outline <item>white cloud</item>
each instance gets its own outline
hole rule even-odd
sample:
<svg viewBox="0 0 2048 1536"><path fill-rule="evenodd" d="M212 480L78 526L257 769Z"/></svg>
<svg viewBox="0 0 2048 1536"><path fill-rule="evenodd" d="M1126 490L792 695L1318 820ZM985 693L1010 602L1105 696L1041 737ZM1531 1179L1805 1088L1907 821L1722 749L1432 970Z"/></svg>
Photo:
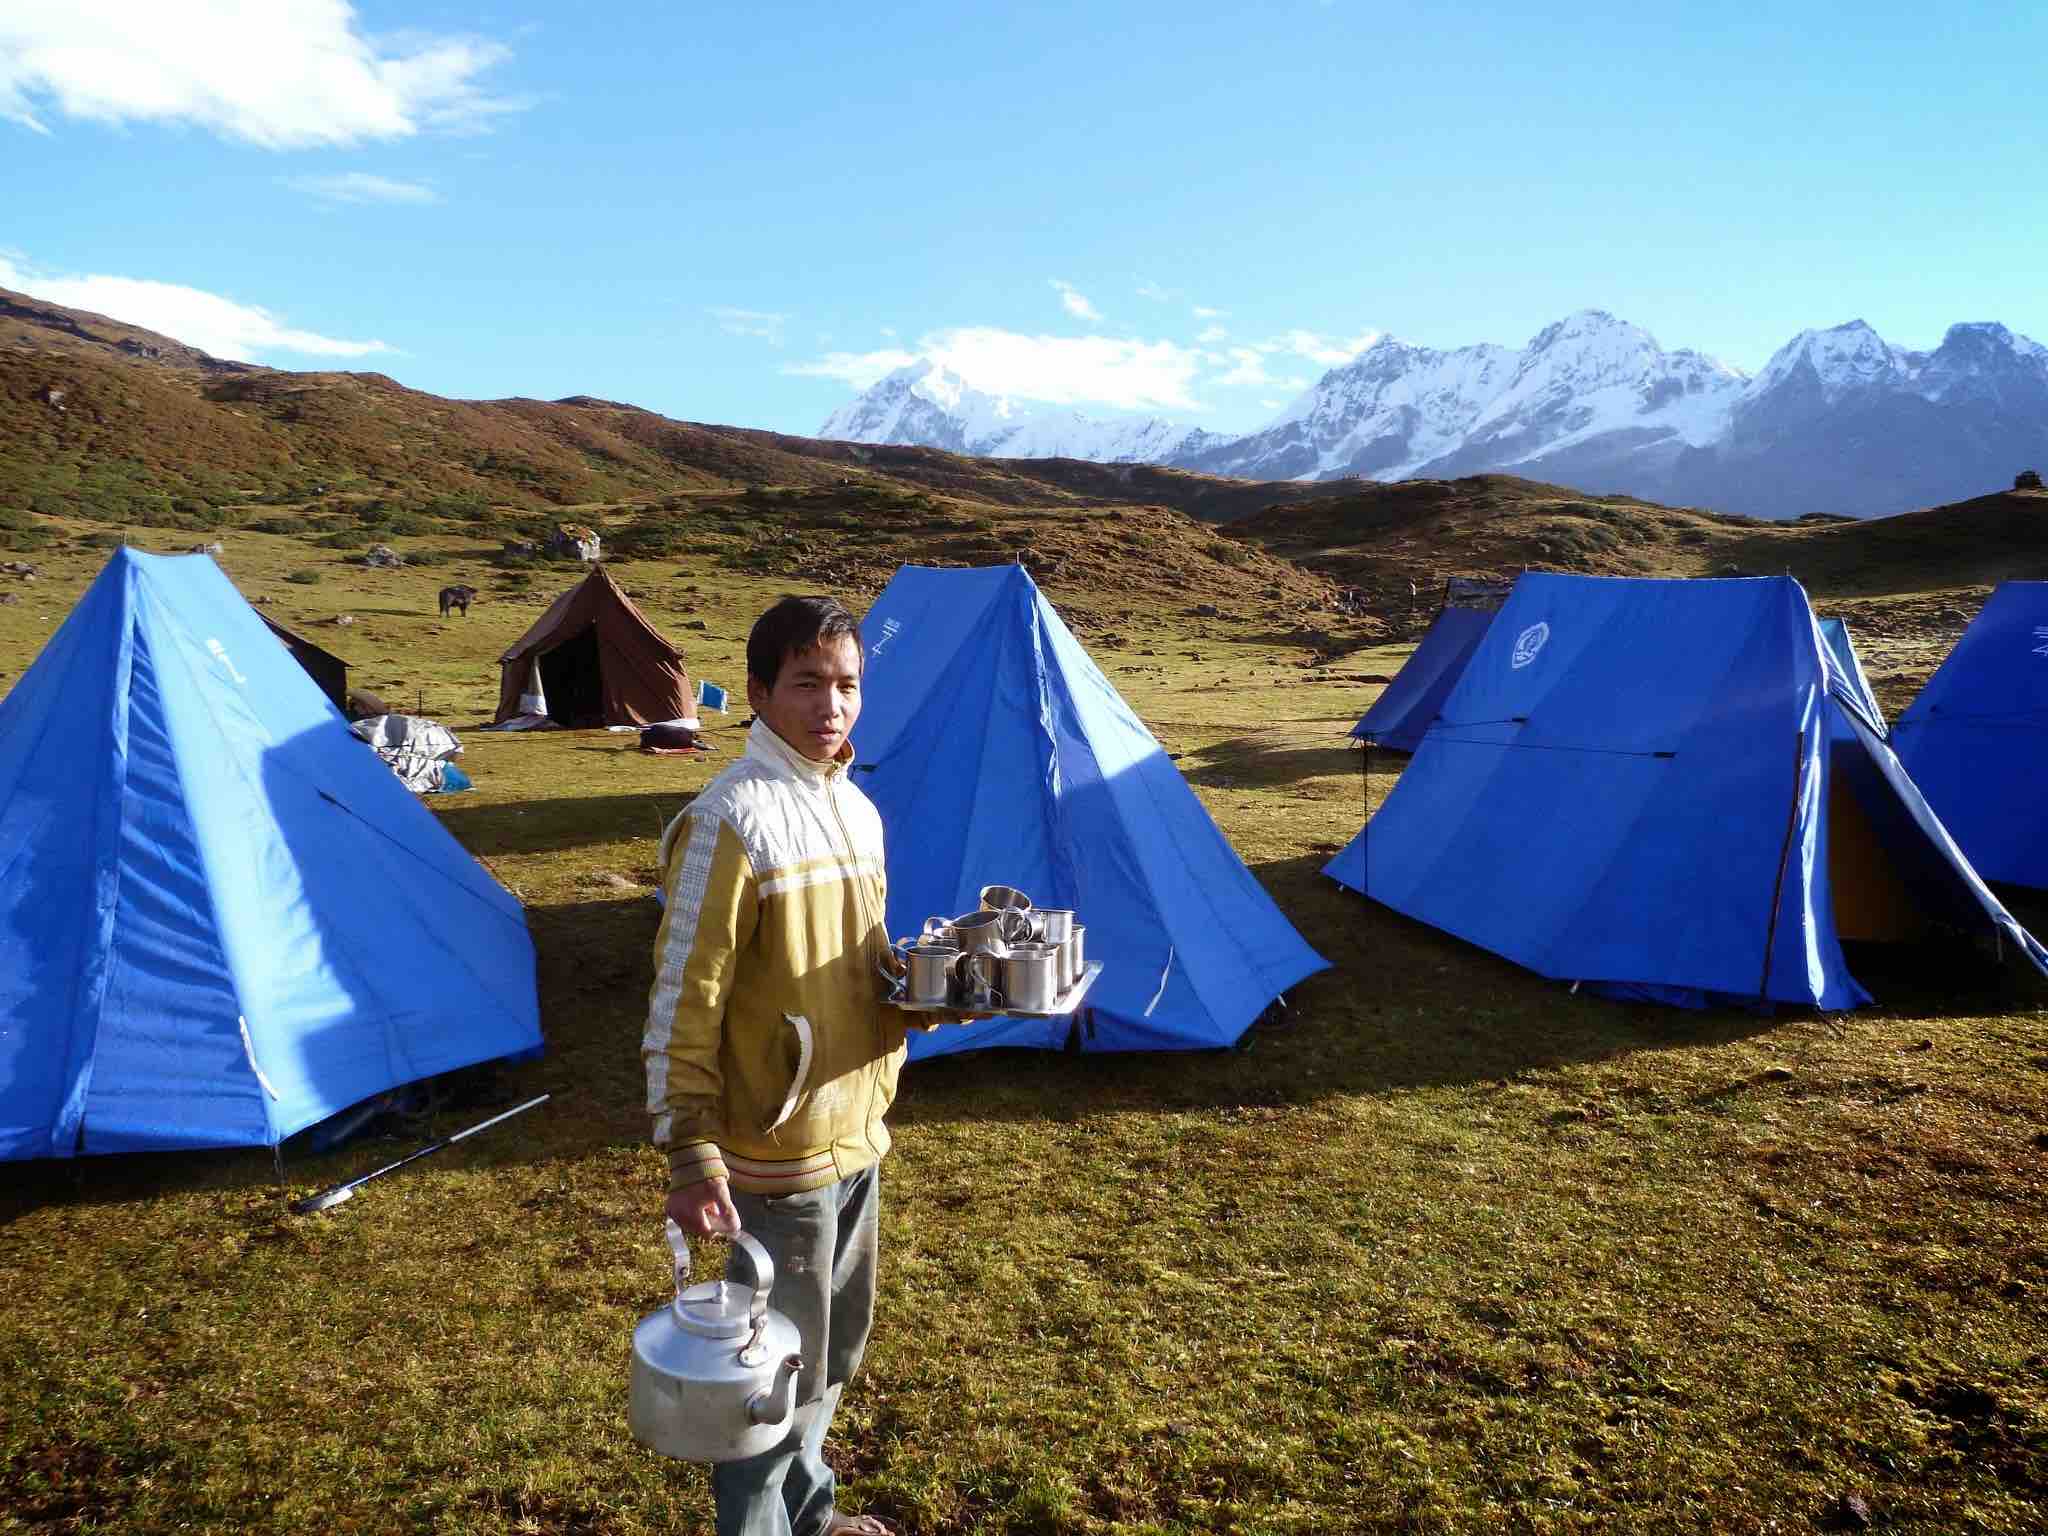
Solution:
<svg viewBox="0 0 2048 1536"><path fill-rule="evenodd" d="M1138 286L1135 291L1139 296L1157 302L1166 302L1170 296L1168 292L1157 284L1149 281Z"/></svg>
<svg viewBox="0 0 2048 1536"><path fill-rule="evenodd" d="M923 360L941 366L981 391L1034 403L1142 412L1205 413L1214 408L1198 397L1217 391L1255 391L1263 407L1277 410L1280 400L1309 387L1310 379L1280 366L1298 357L1328 365L1346 361L1378 336L1369 330L1356 338L1334 339L1300 327L1260 340L1216 347L1228 336L1224 326L1210 325L1194 345L1102 335L1066 336L1027 334L991 326L956 327L924 334L914 343L859 353L835 352L784 367L785 374L836 379L861 391L894 370ZM1053 279L1053 286L1065 296L1072 287Z"/></svg>
<svg viewBox="0 0 2048 1536"><path fill-rule="evenodd" d="M1051 286L1060 293L1062 306L1068 314L1083 320L1100 321L1102 317L1092 304L1070 284L1061 280L1051 279Z"/></svg>
<svg viewBox="0 0 2048 1536"><path fill-rule="evenodd" d="M1195 317L1200 319L1211 320L1223 317L1228 313L1220 309L1201 306L1193 306L1192 312Z"/></svg>
<svg viewBox="0 0 2048 1536"><path fill-rule="evenodd" d="M896 339L898 335L897 328L886 326L881 328L880 334L886 338L891 339Z"/></svg>
<svg viewBox="0 0 2048 1536"><path fill-rule="evenodd" d="M833 352L809 362L784 365L781 371L788 375L837 379L858 391L866 389L894 370L918 361L917 355L906 351L885 349L866 353Z"/></svg>
<svg viewBox="0 0 2048 1536"><path fill-rule="evenodd" d="M432 187L423 183L396 180L362 172L350 172L334 175L291 178L287 185L325 201L348 204L384 203L421 205L437 203L440 199Z"/></svg>
<svg viewBox="0 0 2048 1536"><path fill-rule="evenodd" d="M780 346L783 338L783 327L790 318L786 313L753 311L746 309L719 306L707 308L707 313L719 322L720 328L730 334L764 340L775 346Z"/></svg>
<svg viewBox="0 0 2048 1536"><path fill-rule="evenodd" d="M1169 341L1147 342L1120 338L1031 336L990 327L964 327L924 339L922 351L983 389L1053 404L1094 403L1124 410L1201 410L1191 391L1200 366L1199 354Z"/></svg>
<svg viewBox="0 0 2048 1536"><path fill-rule="evenodd" d="M1380 338L1383 333L1369 329L1350 339L1328 339L1317 333L1301 329L1294 329L1284 333L1277 341L1267 344L1264 350L1283 350L1326 366L1337 366L1350 361L1361 351Z"/></svg>
<svg viewBox="0 0 2048 1536"><path fill-rule="evenodd" d="M406 34L376 39L364 33L348 0L32 0L10 0L0 8L0 118L46 134L50 114L108 124L147 122L187 124L268 149L290 149L394 139L429 130L474 130L529 103L486 92L478 78L510 57L503 45L479 37Z"/></svg>
<svg viewBox="0 0 2048 1536"><path fill-rule="evenodd" d="M1281 382L1266 371L1262 349L1255 346L1241 346L1227 349L1227 359L1232 365L1227 371L1209 382L1218 387L1279 388Z"/></svg>
<svg viewBox="0 0 2048 1536"><path fill-rule="evenodd" d="M87 310L159 332L223 359L260 360L266 353L283 352L322 356L356 357L393 351L385 342L338 339L289 327L270 311L186 286L110 275L58 276L35 273L0 254L0 287L12 288L65 307Z"/></svg>
<svg viewBox="0 0 2048 1536"><path fill-rule="evenodd" d="M810 362L788 365L785 374L834 378L862 390L895 369L922 359L937 363L984 391L1042 403L1103 406L1132 411L1198 411L1206 409L1192 394L1205 355L1169 341L1147 342L1122 338L1030 335L989 327L961 327L920 337L916 351L884 350L860 354L832 353Z"/></svg>

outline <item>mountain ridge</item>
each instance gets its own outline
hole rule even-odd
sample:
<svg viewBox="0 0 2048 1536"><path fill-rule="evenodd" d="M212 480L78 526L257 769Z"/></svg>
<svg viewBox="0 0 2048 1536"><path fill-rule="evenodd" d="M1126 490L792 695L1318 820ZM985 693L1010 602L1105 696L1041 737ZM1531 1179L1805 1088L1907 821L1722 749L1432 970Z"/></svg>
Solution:
<svg viewBox="0 0 2048 1536"><path fill-rule="evenodd" d="M1889 344L1862 320L1799 332L1753 377L1694 349L1665 350L1648 332L1603 310L1583 309L1545 327L1519 352L1485 342L1444 352L1382 336L1303 392L1262 429L1229 437L1157 419L1104 423L1061 412L1058 451L1108 462L1149 462L1263 480L1448 478L1479 473L1517 473L1582 489L1783 519L1817 511L1862 516L1899 512L1987 490L2048 455L2048 348L1993 321L1952 324L1938 347L1920 353ZM896 371L828 418L818 435L876 442L945 437L954 451L1036 456L1041 415L946 372L944 388L925 387L935 365L922 362ZM971 401L974 421L953 414L946 400Z"/></svg>

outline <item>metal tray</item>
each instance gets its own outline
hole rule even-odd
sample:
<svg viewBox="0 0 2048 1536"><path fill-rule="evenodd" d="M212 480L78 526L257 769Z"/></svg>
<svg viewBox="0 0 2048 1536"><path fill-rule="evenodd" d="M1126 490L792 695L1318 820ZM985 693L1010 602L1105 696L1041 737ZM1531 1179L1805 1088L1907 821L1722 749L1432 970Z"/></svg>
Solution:
<svg viewBox="0 0 2048 1536"><path fill-rule="evenodd" d="M1092 961L1084 964L1082 972L1050 1009L1037 1010L1006 1007L983 1011L965 1011L946 1003L918 1003L904 1000L899 993L893 993L883 1000L902 1011L916 1013L948 1013L958 1015L965 1022L1007 1017L1031 1017L1048 1018L1072 1014L1103 969L1102 962Z"/></svg>

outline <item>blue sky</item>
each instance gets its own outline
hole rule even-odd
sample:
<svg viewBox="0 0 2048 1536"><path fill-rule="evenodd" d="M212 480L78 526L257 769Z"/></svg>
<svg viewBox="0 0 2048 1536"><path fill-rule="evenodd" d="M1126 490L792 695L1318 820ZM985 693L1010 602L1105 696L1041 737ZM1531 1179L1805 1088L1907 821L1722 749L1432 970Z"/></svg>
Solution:
<svg viewBox="0 0 2048 1536"><path fill-rule="evenodd" d="M1426 345L1521 344L1551 319L1596 306L1751 372L1800 329L1862 317L1896 345L1931 347L1953 321L1993 319L2048 342L2046 6L1779 3L1749 19L1694 4L1376 3L935 5L421 4L279 0L7 0L0 8L0 281L275 366L375 368L421 390L468 398L596 394L691 419L805 432L894 362L940 356L989 391L1246 430L1378 332Z"/></svg>

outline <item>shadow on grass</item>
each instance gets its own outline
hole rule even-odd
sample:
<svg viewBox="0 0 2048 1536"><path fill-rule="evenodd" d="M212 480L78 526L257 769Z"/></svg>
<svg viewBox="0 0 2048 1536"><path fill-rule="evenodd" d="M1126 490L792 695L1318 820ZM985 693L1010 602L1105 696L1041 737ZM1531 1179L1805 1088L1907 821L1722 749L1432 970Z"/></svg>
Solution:
<svg viewBox="0 0 2048 1536"><path fill-rule="evenodd" d="M1359 757L1348 737L1333 733L1329 745L1308 748L1279 745L1263 737L1245 736L1229 739L1185 755L1179 765L1189 783L1211 787L1244 788L1288 785L1305 779L1342 774L1359 775Z"/></svg>
<svg viewBox="0 0 2048 1536"><path fill-rule="evenodd" d="M485 856L554 852L635 837L658 837L671 819L694 798L697 788L672 791L562 798L493 805L432 805L443 825L472 853ZM637 763L644 757L635 750L592 747L574 749L629 757ZM529 909L531 917L548 909Z"/></svg>
<svg viewBox="0 0 2048 1536"><path fill-rule="evenodd" d="M1253 1027L1234 1050L1090 1055L1008 1049L934 1058L906 1066L891 1124L1078 1122L1102 1115L1236 1111L1311 1105L1334 1097L1387 1095L1476 1083L1506 1083L1529 1071L1743 1041L1814 1015L1794 1008L1763 1016L1733 1009L1698 1012L1585 996L1339 887L1320 873L1327 852L1256 866L1262 884L1332 967L1293 988L1285 1014ZM540 1060L500 1067L497 1088L506 1102L548 1091L553 1101L521 1120L440 1154L430 1166L521 1167L647 1145L640 1046L660 908L644 890L529 908L546 1049ZM112 1204L194 1189L251 1192L252 1219L279 1220L287 1199L372 1170L492 1112L443 1113L415 1139L370 1138L321 1156L286 1150L285 1186L278 1186L268 1150L157 1154L13 1164L0 1197L0 1227L40 1204ZM1927 964L1926 952L1852 955L1883 1013L1904 1017L1976 1016L2039 1003L2016 998L2010 972ZM647 803L667 797L634 795L583 802L653 826ZM2026 899L2022 918L2048 913L2048 894L2013 893ZM533 847L574 846L557 842L543 829ZM507 837L533 836L517 819ZM477 817L522 809L477 807Z"/></svg>
<svg viewBox="0 0 2048 1536"><path fill-rule="evenodd" d="M1235 1050L1181 1054L1077 1055L1015 1051L932 1058L907 1069L896 1121L1032 1120L1067 1122L1134 1110L1199 1111L1301 1106L1334 1096L1375 1096L1478 1083L1505 1083L1527 1072L1737 1042L1816 1016L1813 1011L1782 1007L1769 1014L1726 1008L1698 1012L1583 995L1340 887L1320 874L1327 853L1257 866L1255 872L1300 931L1333 965L1294 988L1286 1014L1253 1027ZM1996 968L1952 952L1884 948L1851 956L1883 1014L1905 1017L1977 1016L2040 1005L2041 980L2026 968Z"/></svg>

